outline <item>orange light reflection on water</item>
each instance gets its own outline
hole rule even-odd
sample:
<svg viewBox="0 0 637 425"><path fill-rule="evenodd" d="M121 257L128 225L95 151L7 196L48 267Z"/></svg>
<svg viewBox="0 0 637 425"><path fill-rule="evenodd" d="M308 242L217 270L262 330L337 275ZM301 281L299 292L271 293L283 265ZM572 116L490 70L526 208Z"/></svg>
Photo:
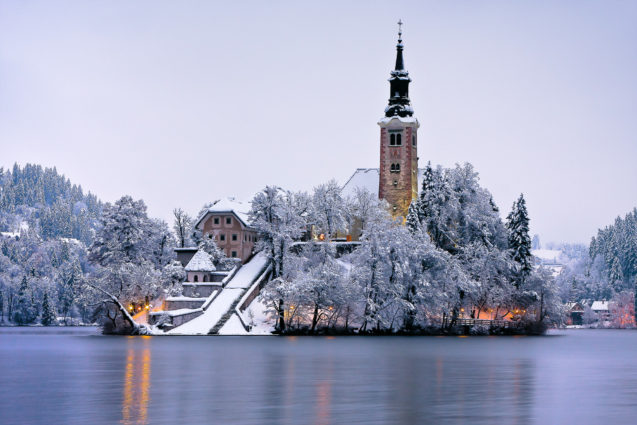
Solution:
<svg viewBox="0 0 637 425"><path fill-rule="evenodd" d="M149 338L142 338L144 347L141 352L133 346L129 346L127 353L124 381L124 385L122 407L122 418L121 423L126 425L135 424L148 424L148 405L150 398L151 356ZM136 338L131 338L128 343L131 345L139 345L140 339Z"/></svg>

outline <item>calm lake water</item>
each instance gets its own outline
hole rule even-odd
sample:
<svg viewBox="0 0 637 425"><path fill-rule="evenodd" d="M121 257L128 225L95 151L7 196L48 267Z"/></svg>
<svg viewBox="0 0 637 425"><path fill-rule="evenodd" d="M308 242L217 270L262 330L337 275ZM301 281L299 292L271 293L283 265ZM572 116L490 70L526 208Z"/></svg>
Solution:
<svg viewBox="0 0 637 425"><path fill-rule="evenodd" d="M101 336L92 328L0 328L0 424L13 424L411 424L637 424L637 331L567 330L544 337L114 337Z"/></svg>

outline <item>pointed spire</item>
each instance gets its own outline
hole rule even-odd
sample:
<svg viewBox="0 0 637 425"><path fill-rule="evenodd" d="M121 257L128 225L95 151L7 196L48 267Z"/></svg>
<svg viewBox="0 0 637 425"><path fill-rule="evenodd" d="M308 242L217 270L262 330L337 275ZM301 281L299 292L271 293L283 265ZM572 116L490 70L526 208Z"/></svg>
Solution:
<svg viewBox="0 0 637 425"><path fill-rule="evenodd" d="M398 24L399 28L398 33L398 42L396 47L397 49L397 54L396 61L395 70L403 70L404 68L403 52L402 35L402 28L403 22L399 18Z"/></svg>
<svg viewBox="0 0 637 425"><path fill-rule="evenodd" d="M403 54L404 47L402 43L402 27L403 23L401 19L398 22L398 42L396 46L397 52L395 68L391 73L390 84L390 94L389 103L385 110L385 117L398 116L404 117L413 115L413 110L410 104L408 93L408 87L411 80L408 72L405 68Z"/></svg>

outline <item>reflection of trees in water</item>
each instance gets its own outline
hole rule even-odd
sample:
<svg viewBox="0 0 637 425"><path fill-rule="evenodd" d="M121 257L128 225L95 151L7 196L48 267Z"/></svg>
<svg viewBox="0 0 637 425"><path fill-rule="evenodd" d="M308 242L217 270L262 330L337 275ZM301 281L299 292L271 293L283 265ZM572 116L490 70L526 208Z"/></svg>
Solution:
<svg viewBox="0 0 637 425"><path fill-rule="evenodd" d="M534 362L529 359L494 358L486 359L482 356L471 360L470 356L459 357L442 355L427 357L415 353L411 355L400 355L395 358L387 382L378 384L395 390L389 394L388 406L398 423L463 424L468 423L479 424L502 423L517 424L526 424L531 422L534 390Z"/></svg>
<svg viewBox="0 0 637 425"><path fill-rule="evenodd" d="M285 424L305 423L319 425L325 425L335 423L332 414L335 388L334 384L334 359L325 351L320 352L321 363L315 363L315 353L304 352L304 357L297 356L295 345L298 341L297 337L286 337L285 341L290 344L289 352L282 355L269 352L265 353L263 368L252 372L257 374L263 386L261 393L263 399L258 403L267 407L260 412L260 419L262 423Z"/></svg>
<svg viewBox="0 0 637 425"><path fill-rule="evenodd" d="M144 424L148 423L148 414L147 414L149 399L151 364L150 337L130 337L129 341L124 378L124 386L122 408L122 423L126 425L133 424ZM140 352L138 346L139 338L142 338L143 348Z"/></svg>

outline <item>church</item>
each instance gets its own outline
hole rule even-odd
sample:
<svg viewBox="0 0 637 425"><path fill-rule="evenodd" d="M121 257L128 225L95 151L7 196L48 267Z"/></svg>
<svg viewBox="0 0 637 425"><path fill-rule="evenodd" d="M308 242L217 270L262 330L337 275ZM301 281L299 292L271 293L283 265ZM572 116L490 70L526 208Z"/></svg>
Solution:
<svg viewBox="0 0 637 425"><path fill-rule="evenodd" d="M394 69L390 73L390 97L383 117L379 120L380 132L380 161L379 168L358 168L343 187L342 192L344 196L352 196L357 188L364 188L388 202L392 216L397 219L406 218L410 202L417 197L423 170L418 170L418 157L417 150L419 121L414 117L414 113L409 97L409 85L411 79L405 65L403 54L404 47L402 39L402 21L399 22L398 42L396 46L396 60Z"/></svg>

